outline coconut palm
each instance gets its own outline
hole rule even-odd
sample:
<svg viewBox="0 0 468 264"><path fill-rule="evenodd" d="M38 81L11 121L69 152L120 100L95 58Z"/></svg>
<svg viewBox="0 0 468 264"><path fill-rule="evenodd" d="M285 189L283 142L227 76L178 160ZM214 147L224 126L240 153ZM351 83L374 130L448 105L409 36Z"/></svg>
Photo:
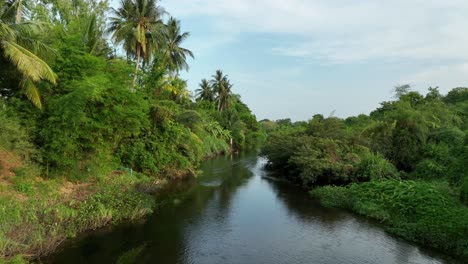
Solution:
<svg viewBox="0 0 468 264"><path fill-rule="evenodd" d="M35 37L43 28L42 24L29 21L25 22L21 22L21 11L22 2L18 0L14 1L0 1L0 53L4 60L13 66L20 76L20 81L19 85L23 90L26 95L37 108L42 108L40 95L36 85L42 81L48 81L54 85L56 82L56 76L50 66L42 59L53 54L52 50L42 43L36 40Z"/></svg>
<svg viewBox="0 0 468 264"><path fill-rule="evenodd" d="M199 85L200 89L196 89L197 100L204 100L212 102L214 101L214 92L212 87L209 82L206 79L202 79L201 83Z"/></svg>
<svg viewBox="0 0 468 264"><path fill-rule="evenodd" d="M180 46L182 42L187 39L191 34L188 32L181 33L180 21L172 17L168 21L166 28L165 37L165 44L163 53L165 62L171 76L173 76L175 71L177 73L181 70L188 70L189 68L187 61L187 56L194 58L193 52Z"/></svg>
<svg viewBox="0 0 468 264"><path fill-rule="evenodd" d="M233 85L228 81L223 85L223 87L218 94L217 101L218 99L218 110L221 111L228 109L232 105L231 94L232 96L232 91L231 89Z"/></svg>
<svg viewBox="0 0 468 264"><path fill-rule="evenodd" d="M223 74L221 70L217 70L215 74L212 77L211 83L215 92L216 92L216 99L218 106L218 111L222 111L230 107L230 101L232 84L229 81L228 76Z"/></svg>
<svg viewBox="0 0 468 264"><path fill-rule="evenodd" d="M109 18L110 22L110 26L106 32L112 33L112 38L117 45L122 43L128 57L136 57L135 75L133 83L135 84L140 65L141 58L145 62L149 61L154 51L160 44L164 27L162 20L162 16L165 12L161 7L156 4L157 0L121 0L121 7L117 9L112 8L112 12L115 16Z"/></svg>

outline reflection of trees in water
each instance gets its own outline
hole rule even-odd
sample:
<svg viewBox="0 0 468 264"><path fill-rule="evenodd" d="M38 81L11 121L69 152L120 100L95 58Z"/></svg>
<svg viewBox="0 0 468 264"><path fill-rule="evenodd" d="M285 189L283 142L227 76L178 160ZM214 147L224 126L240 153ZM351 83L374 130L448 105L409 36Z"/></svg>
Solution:
<svg viewBox="0 0 468 264"><path fill-rule="evenodd" d="M385 236L383 226L377 222L366 218L350 214L341 210L330 208L325 208L321 206L317 200L312 198L309 193L299 187L287 182L281 180L267 178L263 178L276 195L278 201L282 202L289 215L293 216L298 220L311 226L318 223L324 228L331 231L340 228L345 228L350 223L354 223L351 228L358 229L358 233L366 234L373 233L372 230ZM391 238L391 241L386 246L395 246L392 248L394 259L394 263L410 263L412 260L421 258L414 256L419 252L430 257L437 259L443 259L448 263L461 263L449 257L440 254L431 250L417 247L410 244L398 238ZM440 263L436 259L434 263ZM421 260L427 259L424 256ZM341 238L337 237L338 241Z"/></svg>
<svg viewBox="0 0 468 264"><path fill-rule="evenodd" d="M321 206L317 200L313 199L307 191L302 189L299 187L290 183L278 180L264 178L261 180L265 181L276 195L278 201L282 202L289 215L293 216L302 222L306 222L312 224L317 221L326 227L331 228L340 225L344 222L349 221L349 215L343 211L331 208L325 208Z"/></svg>
<svg viewBox="0 0 468 264"><path fill-rule="evenodd" d="M434 258L433 263L450 263L454 264L459 263L459 264L468 262L463 262L459 260L454 259L449 256L433 250L416 245L411 245L407 242L400 238L393 238L397 241L395 244L395 263L411 263L411 260L414 259L414 255L421 254L425 255L424 259L427 259L429 257Z"/></svg>
<svg viewBox="0 0 468 264"><path fill-rule="evenodd" d="M151 241L149 246L144 251L141 258L142 262L151 262L156 256L161 263L173 263L182 262L187 252L187 246L191 244L187 239L191 239L189 233L193 232L197 229L202 229L206 226L223 224L220 222L228 217L232 199L239 187L245 184L249 178L253 175L243 164L244 161L239 162L238 157L231 161L229 157L220 157L203 162L202 168L203 173L196 181L206 182L213 181L221 181L220 186L203 186L193 183L191 187L185 187L190 192L182 194L184 202L179 205L169 205L160 209L164 211L161 211L154 214L151 220L147 222L148 229L146 233L150 233L152 237L160 237L154 241ZM179 190L183 190L184 186L178 186Z"/></svg>
<svg viewBox="0 0 468 264"><path fill-rule="evenodd" d="M143 234L143 224L134 223L112 228L113 227L95 231L90 235L76 240L73 244L67 246L67 248L48 259L43 260L44 263L110 263L115 262L118 258L122 256L121 252L129 253L133 249L139 249L138 252L133 252L136 258L140 253L146 244L145 237L141 235Z"/></svg>
<svg viewBox="0 0 468 264"><path fill-rule="evenodd" d="M217 191L219 192L219 209L223 214L229 212L230 208L233 198L237 193L240 188L241 187L247 184L248 180L253 176L253 173L249 170L242 164L233 164L228 172L223 177L223 181L221 185Z"/></svg>
<svg viewBox="0 0 468 264"><path fill-rule="evenodd" d="M205 222L204 213L210 203L216 205L215 209L221 214L228 214L232 195L239 186L245 183L245 179L253 175L237 161L237 157L232 162L229 156L204 161L202 168L204 172L200 180L221 180L221 185L217 187L201 186L197 184L198 179L188 179L171 182L156 194L157 199L165 199L162 205L156 208L155 213L143 224L127 224L108 230L96 231L86 238L77 240L75 247L68 247L60 253L54 256L52 262L65 263L107 263L114 262L128 252L132 253L137 263L151 263L156 257L160 263L176 263L180 261L180 256L184 256L184 250L187 246L187 234L193 226L210 224ZM137 253L134 249L138 249Z"/></svg>
<svg viewBox="0 0 468 264"><path fill-rule="evenodd" d="M116 262L116 264L131 264L138 263L137 260L139 257L142 251L146 246L146 244L144 244L142 245L131 249L125 252L119 256Z"/></svg>

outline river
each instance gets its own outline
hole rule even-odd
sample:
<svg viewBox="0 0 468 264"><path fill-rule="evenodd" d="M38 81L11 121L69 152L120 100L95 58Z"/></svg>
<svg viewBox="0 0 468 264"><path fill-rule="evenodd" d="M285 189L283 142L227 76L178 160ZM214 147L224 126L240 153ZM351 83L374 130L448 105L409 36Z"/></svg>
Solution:
<svg viewBox="0 0 468 264"><path fill-rule="evenodd" d="M96 231L66 243L61 251L44 261L48 263L196 263L202 264L217 263L253 263L258 264L291 263L357 264L372 263L454 263L450 258L427 249L423 249L387 234L379 224L340 210L323 208L303 190L291 184L269 177L262 167L266 161L253 153L231 157L220 157L205 161L201 166L202 174L195 179L172 183L159 193L158 199L167 201L151 216L140 223L126 224Z"/></svg>

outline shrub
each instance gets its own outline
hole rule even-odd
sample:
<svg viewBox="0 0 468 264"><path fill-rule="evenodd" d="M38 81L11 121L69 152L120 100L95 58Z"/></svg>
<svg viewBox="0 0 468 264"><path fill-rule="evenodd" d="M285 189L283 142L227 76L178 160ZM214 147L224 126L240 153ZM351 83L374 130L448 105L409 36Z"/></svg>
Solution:
<svg viewBox="0 0 468 264"><path fill-rule="evenodd" d="M43 144L43 152L46 164L54 168L69 170L75 168L86 171L91 165L88 161L96 161L99 157L104 160L94 162L94 166L109 163L108 156L97 154L104 153L111 153L117 147L119 142L128 137L140 134L142 129L148 125L147 113L148 109L146 102L138 95L129 91L124 87L112 86L110 80L103 76L88 78L76 84L76 89L72 92L54 99L50 103L40 132Z"/></svg>
<svg viewBox="0 0 468 264"><path fill-rule="evenodd" d="M366 152L368 153L363 154L359 165L356 174L360 177L366 180L375 180L392 179L399 178L399 173L393 164L387 160L380 154L375 154L370 152Z"/></svg>
<svg viewBox="0 0 468 264"><path fill-rule="evenodd" d="M352 209L353 202L351 201L352 197L350 197L348 189L343 187L333 186L322 186L324 187L319 187L312 190L310 194L320 199L322 205L326 207L330 207L348 209Z"/></svg>
<svg viewBox="0 0 468 264"><path fill-rule="evenodd" d="M27 161L32 158L38 159L38 153L35 149L28 134L26 129L22 126L19 119L9 116L6 110L0 109L0 150L12 151L21 156L22 159Z"/></svg>

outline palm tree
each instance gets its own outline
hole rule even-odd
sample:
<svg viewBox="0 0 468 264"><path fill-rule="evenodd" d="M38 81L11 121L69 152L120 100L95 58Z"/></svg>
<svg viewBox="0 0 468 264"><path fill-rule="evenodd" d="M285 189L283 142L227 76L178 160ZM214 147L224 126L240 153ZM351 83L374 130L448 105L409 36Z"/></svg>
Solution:
<svg viewBox="0 0 468 264"><path fill-rule="evenodd" d="M121 0L121 7L117 9L112 8L115 17L110 17L110 26L106 32L112 33L112 38L116 44L122 43L128 58L132 56L136 58L135 74L133 83L135 84L140 65L141 58L148 63L155 49L161 44L163 27L162 16L165 12L161 7L156 4L157 0Z"/></svg>
<svg viewBox="0 0 468 264"><path fill-rule="evenodd" d="M42 81L48 81L53 84L56 84L56 75L49 66L42 58L52 55L53 51L45 45L34 38L42 29L41 23L35 23L30 21L26 22L21 22L21 8L22 2L18 0L15 1L0 1L0 53L4 60L8 61L20 75L20 80L19 85L32 103L38 108L42 108L40 95L36 85Z"/></svg>
<svg viewBox="0 0 468 264"><path fill-rule="evenodd" d="M211 102L215 101L214 100L214 92L212 87L209 82L205 79L202 79L201 83L199 85L200 88L196 90L197 98L197 100L205 100Z"/></svg>
<svg viewBox="0 0 468 264"><path fill-rule="evenodd" d="M187 61L187 56L194 58L193 52L180 46L182 42L187 39L191 34L188 32L181 33L180 21L175 19L176 18L171 17L168 22L166 28L165 37L166 41L163 54L166 65L169 71L171 78L174 74L175 71L177 73L181 70L188 70L189 68Z"/></svg>
<svg viewBox="0 0 468 264"><path fill-rule="evenodd" d="M232 84L228 81L228 76L223 74L221 70L217 70L215 74L212 77L211 83L215 92L216 92L216 100L218 104L218 111L222 111L230 107L230 101Z"/></svg>
<svg viewBox="0 0 468 264"><path fill-rule="evenodd" d="M232 94L231 89L233 85L228 81L223 86L224 88L219 92L218 97L218 110L221 111L228 109L231 105L232 104L231 97Z"/></svg>

